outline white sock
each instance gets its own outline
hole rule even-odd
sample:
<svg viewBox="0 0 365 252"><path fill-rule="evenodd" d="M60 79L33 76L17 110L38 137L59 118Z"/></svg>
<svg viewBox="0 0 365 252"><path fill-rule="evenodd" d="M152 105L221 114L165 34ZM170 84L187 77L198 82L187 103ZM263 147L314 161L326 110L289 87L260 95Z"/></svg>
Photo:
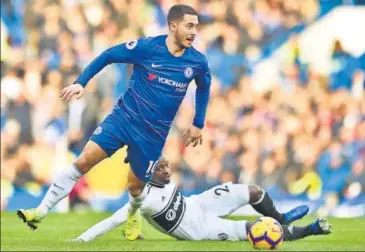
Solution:
<svg viewBox="0 0 365 252"><path fill-rule="evenodd" d="M74 164L72 164L66 168L67 169L62 170L50 187L47 192L41 203L36 209L40 212L43 218L55 205L69 194L78 180L83 174Z"/></svg>
<svg viewBox="0 0 365 252"><path fill-rule="evenodd" d="M79 236L77 239L81 239L82 241L87 242L91 241L100 236L110 231L126 221L127 216L127 212L129 207L130 206L126 205L124 207L120 209L111 216L108 218L96 224Z"/></svg>
<svg viewBox="0 0 365 252"><path fill-rule="evenodd" d="M146 196L146 193L144 189L141 194L139 196L135 197L133 197L129 192L129 206L128 210L129 214L133 214L139 209L143 202Z"/></svg>

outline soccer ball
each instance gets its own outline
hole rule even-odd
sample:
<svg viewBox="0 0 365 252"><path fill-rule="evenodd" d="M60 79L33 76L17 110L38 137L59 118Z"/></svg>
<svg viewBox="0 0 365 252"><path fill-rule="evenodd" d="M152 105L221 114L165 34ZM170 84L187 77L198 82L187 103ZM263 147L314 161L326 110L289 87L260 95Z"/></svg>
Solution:
<svg viewBox="0 0 365 252"><path fill-rule="evenodd" d="M253 224L249 227L248 234L248 240L254 249L273 249L278 248L281 244L283 240L283 231L281 226L279 222L274 219L270 217L260 217L252 223Z"/></svg>

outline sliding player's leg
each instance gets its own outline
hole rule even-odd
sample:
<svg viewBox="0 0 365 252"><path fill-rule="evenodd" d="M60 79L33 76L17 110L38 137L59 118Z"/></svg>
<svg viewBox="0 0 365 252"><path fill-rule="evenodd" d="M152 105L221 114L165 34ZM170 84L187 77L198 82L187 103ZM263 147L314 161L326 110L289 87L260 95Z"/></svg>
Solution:
<svg viewBox="0 0 365 252"><path fill-rule="evenodd" d="M60 171L58 175L51 185L39 206L36 208L25 210L20 208L17 212L17 214L32 230L36 229L41 221L55 205L63 199L70 193L76 182L94 166L107 157L113 155L119 148L123 147L124 144L122 139L125 139L124 133L115 124L115 119L110 114L94 132L90 139L75 162L67 167Z"/></svg>
<svg viewBox="0 0 365 252"><path fill-rule="evenodd" d="M200 230L198 230L196 234L197 240L215 240L226 241L224 240L232 241L236 241L247 240L248 231L247 233L249 222L245 220L240 220L238 221L226 219L218 217L213 214L206 214L206 218L202 221L202 224Z"/></svg>
<svg viewBox="0 0 365 252"><path fill-rule="evenodd" d="M304 205L299 206L285 213L278 212L269 194L265 192L262 188L256 185L236 184L229 182L214 187L198 195L190 197L195 203L201 206L204 211L209 211L214 213L218 216L225 216L250 203L255 210L265 216L271 217L277 220L282 224L288 224L305 216L309 210L308 206Z"/></svg>
<svg viewBox="0 0 365 252"><path fill-rule="evenodd" d="M285 213L280 213L276 208L274 204L272 199L268 193L264 191L264 189L256 185L249 185L250 195L250 203L255 210L259 213L265 216L271 217L277 220L281 224L287 225L295 221L304 217L308 212L310 208L306 205L301 205L296 207Z"/></svg>
<svg viewBox="0 0 365 252"><path fill-rule="evenodd" d="M209 239L214 240L247 240L248 231L250 227L251 223L247 221L243 220L235 221L223 219L215 219L214 224L210 228L210 234ZM318 235L329 235L332 231L331 226L325 218L319 217L312 223L304 227L291 225L282 225L283 231L283 241L292 241L302 239L309 236Z"/></svg>
<svg viewBox="0 0 365 252"><path fill-rule="evenodd" d="M315 235L326 235L331 233L332 232L332 228L331 226L325 218L319 217L312 223L304 227L291 225L283 225L284 239L284 241L291 241L306 238L304 237Z"/></svg>
<svg viewBox="0 0 365 252"><path fill-rule="evenodd" d="M188 203L190 201L194 202L193 204L199 205L204 212L208 212L212 213L216 216L225 216L230 214L239 208L245 205L249 204L249 198L250 200L249 191L249 186L244 184L233 184L232 182L228 182L213 187L197 195L194 195L186 199Z"/></svg>

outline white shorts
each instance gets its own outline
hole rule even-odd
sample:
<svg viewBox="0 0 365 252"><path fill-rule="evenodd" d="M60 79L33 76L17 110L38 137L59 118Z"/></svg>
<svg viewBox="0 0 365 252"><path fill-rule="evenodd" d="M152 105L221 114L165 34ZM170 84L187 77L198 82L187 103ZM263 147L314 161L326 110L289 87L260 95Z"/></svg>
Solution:
<svg viewBox="0 0 365 252"><path fill-rule="evenodd" d="M194 195L190 197L186 198L187 210L185 214L182 227L186 227L190 226L184 233L189 234L189 239L196 240L229 240L233 241L242 240L247 240L247 234L246 225L247 221L234 221L221 218L222 217L230 214L239 208L249 203L249 196L248 185L240 184L234 184L229 182L214 187L198 195ZM183 225L189 223L189 225Z"/></svg>
<svg viewBox="0 0 365 252"><path fill-rule="evenodd" d="M199 205L202 210L207 213L208 212L220 217L222 217L231 214L239 208L248 204L249 204L249 190L247 184L233 184L232 182L228 182L223 184L218 185L200 194L191 196L188 199L192 200Z"/></svg>

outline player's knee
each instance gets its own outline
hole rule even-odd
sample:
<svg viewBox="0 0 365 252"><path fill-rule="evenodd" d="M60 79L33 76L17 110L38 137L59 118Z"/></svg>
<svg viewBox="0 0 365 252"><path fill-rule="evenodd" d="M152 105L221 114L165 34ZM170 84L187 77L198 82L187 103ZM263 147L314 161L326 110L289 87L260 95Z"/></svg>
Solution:
<svg viewBox="0 0 365 252"><path fill-rule="evenodd" d="M85 174L86 173L94 166L107 157L106 153L97 145L94 143L89 141L78 158L77 159L75 163L75 165L79 170Z"/></svg>
<svg viewBox="0 0 365 252"><path fill-rule="evenodd" d="M132 186L128 184L128 190L130 194L134 197L137 197L141 195L142 191L142 189L137 187Z"/></svg>
<svg viewBox="0 0 365 252"><path fill-rule="evenodd" d="M99 163L102 159L103 158L97 158L97 155L94 155L93 151L89 150L84 150L77 159L75 163L76 167L78 167L79 170L85 174L86 173L90 170L92 169L92 167Z"/></svg>
<svg viewBox="0 0 365 252"><path fill-rule="evenodd" d="M249 203L255 203L259 201L262 197L264 193L264 190L260 187L256 185L249 185L249 192L250 198Z"/></svg>
<svg viewBox="0 0 365 252"><path fill-rule="evenodd" d="M89 162L87 155L81 154L77 159L75 162L75 166L82 172L84 173L84 174L88 172L92 167L90 164L90 160Z"/></svg>
<svg viewBox="0 0 365 252"><path fill-rule="evenodd" d="M142 192L146 183L138 178L135 174L132 169L131 169L128 174L128 185L127 187L130 194L134 197L139 197Z"/></svg>
<svg viewBox="0 0 365 252"><path fill-rule="evenodd" d="M144 185L139 183L129 182L128 185L128 190L130 194L134 197L136 197L140 196L143 190L144 186Z"/></svg>

